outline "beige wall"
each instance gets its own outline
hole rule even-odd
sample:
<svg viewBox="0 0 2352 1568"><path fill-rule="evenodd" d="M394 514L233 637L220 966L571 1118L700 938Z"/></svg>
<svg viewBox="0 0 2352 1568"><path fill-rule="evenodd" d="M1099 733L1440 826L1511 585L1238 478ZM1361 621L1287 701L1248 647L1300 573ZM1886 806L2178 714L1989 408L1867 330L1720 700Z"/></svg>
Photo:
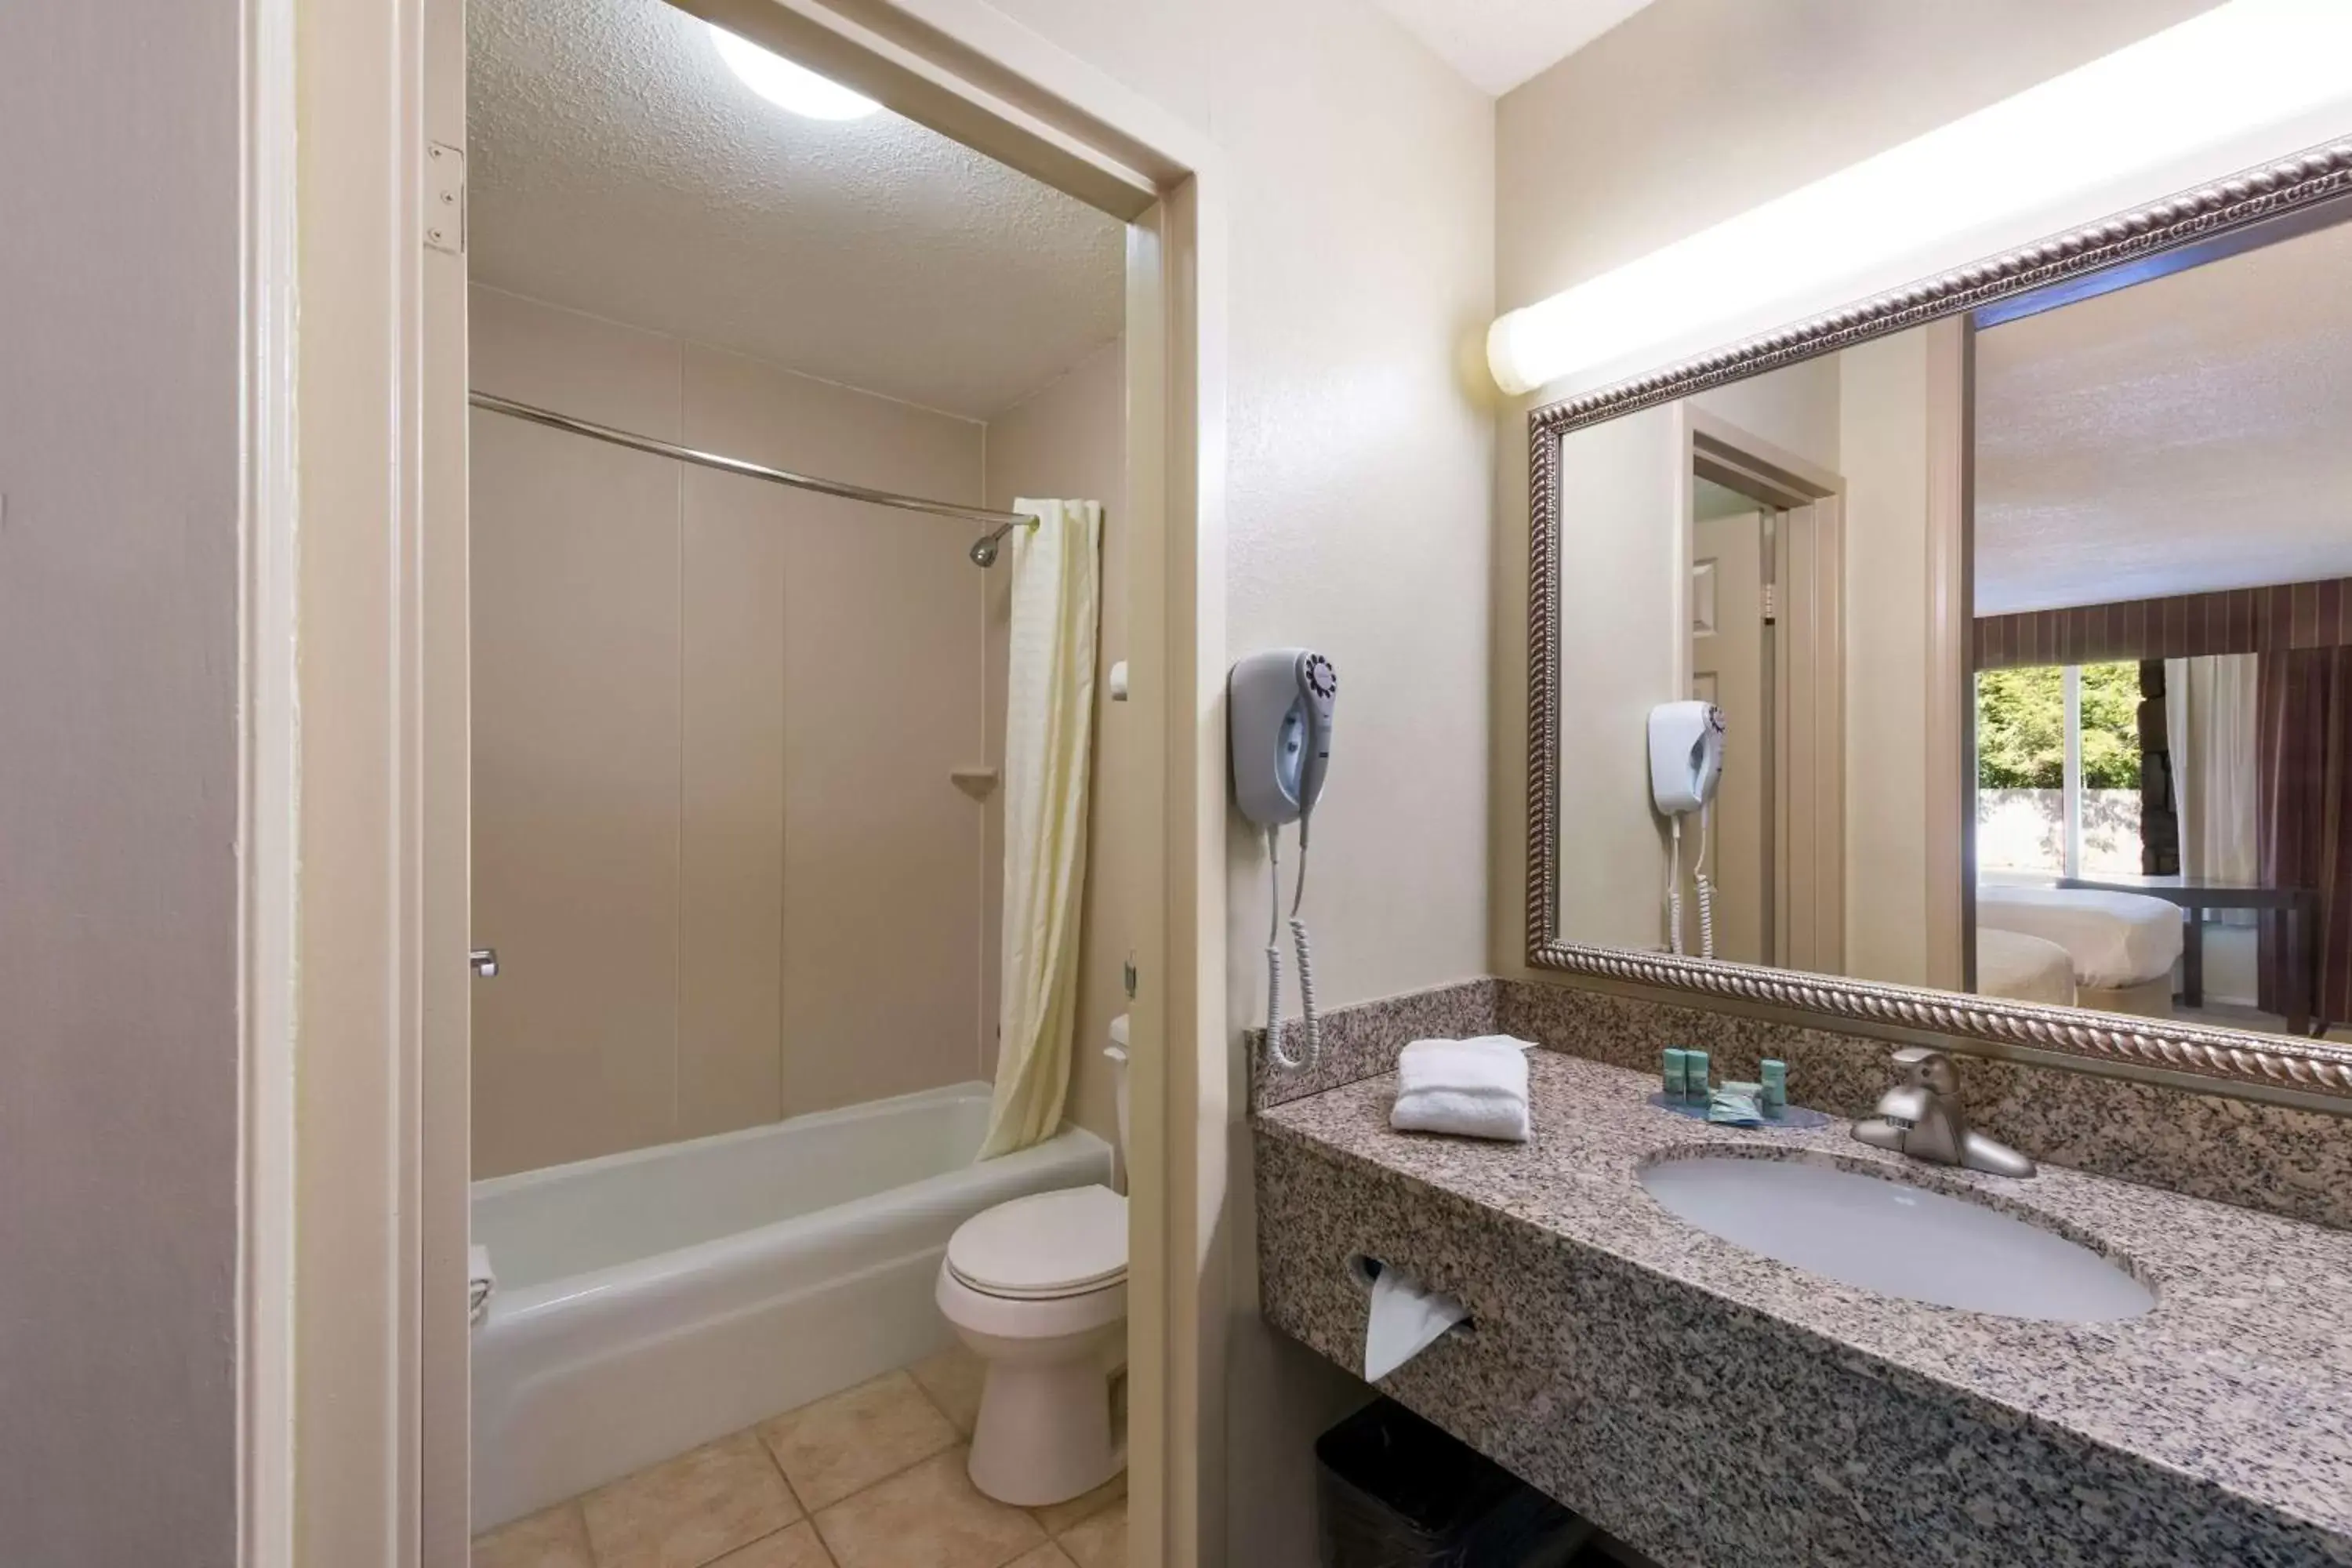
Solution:
<svg viewBox="0 0 2352 1568"><path fill-rule="evenodd" d="M0 1527L10 1563L231 1564L236 1552L237 999L240 15L236 5L142 2L122 7L0 6L0 127L16 155L5 181L13 233L0 251Z"/></svg>
<svg viewBox="0 0 2352 1568"><path fill-rule="evenodd" d="M989 420L986 436L986 506L1005 510L1022 498L1097 500L1104 505L1094 756L1091 774L1077 1019L1066 1117L1109 1141L1117 1136L1114 1078L1101 1054L1111 1020L1127 1007L1121 971L1130 951L1129 920L1136 882L1136 857L1148 840L1125 744L1129 709L1109 697L1109 667L1129 656L1128 559L1130 542L1121 518L1125 499L1125 371L1121 343L1113 342L1049 384ZM1011 574L1002 568L987 574L987 738L991 765L1002 766ZM992 1073L998 1010L1002 869L986 884L982 918L982 1033ZM1003 866L1002 793L989 797L984 857L989 867Z"/></svg>
<svg viewBox="0 0 2352 1568"><path fill-rule="evenodd" d="M1497 100L1498 305L1507 310L1548 296L2203 11L2218 0L1985 0L1964 6L1882 0L1657 0L1593 43Z"/></svg>
<svg viewBox="0 0 2352 1568"><path fill-rule="evenodd" d="M1649 949L1666 945L1664 889L1671 854L1668 832L1653 807L1646 761L1646 717L1651 706L1688 695L1691 476L1687 405L1829 470L1839 459L1841 363L1831 356L1574 432L1563 441L1561 480L1566 503L1561 544L1561 728L1560 921L1567 940ZM1685 937L1692 939L1696 916L1685 893ZM1734 734L1735 755L1754 755L1752 742ZM1688 839L1682 874L1687 886L1691 869ZM1524 825L1498 821L1498 837Z"/></svg>
<svg viewBox="0 0 2352 1568"><path fill-rule="evenodd" d="M982 578L964 558L961 526L803 494L478 412L473 420L475 938L500 950L504 973L475 992L475 1173L535 1167L982 1076L982 808L948 778L982 757ZM668 440L885 488L977 503L982 478L981 426L803 377L745 358L477 288L472 298L475 386Z"/></svg>
<svg viewBox="0 0 2352 1568"><path fill-rule="evenodd" d="M1313 644L1335 659L1341 679L1333 771L1318 822L1308 903L1321 995L1334 1005L1482 973L1487 961L1491 424L1475 345L1493 310L1492 105L1371 7L1346 0L1221 0L1178 9L1135 0L1000 0L1002 9L1213 137L1221 153L1228 290L1223 486L1229 656L1273 644ZM1225 1532L1225 1560L1240 1565L1313 1560L1311 1438L1362 1394L1362 1385L1262 1327L1255 1314L1246 1132L1236 1123L1207 1274L1233 1280L1225 1377L1203 1393L1205 1527ZM1231 865L1227 953L1233 1114L1241 1115L1239 1032L1262 1007L1265 872L1254 842L1236 831Z"/></svg>
<svg viewBox="0 0 2352 1568"><path fill-rule="evenodd" d="M1899 984L1928 984L1928 817L1927 331L1916 329L1843 352L1842 469L1845 481L1847 745L1846 971L1858 977Z"/></svg>
<svg viewBox="0 0 2352 1568"><path fill-rule="evenodd" d="M1529 304L2201 11L2213 0L2090 0L2062 5L2011 0L1957 7L1865 0L1799 0L1766 7L1742 0L1656 0L1620 26L1496 102L1496 310ZM1525 942L1526 410L1561 394L1557 385L1506 405L1496 419L1494 680L1492 964L1506 973L1522 967ZM1850 714L1862 711L1860 692L1849 694Z"/></svg>
<svg viewBox="0 0 2352 1568"><path fill-rule="evenodd" d="M1844 356L1834 355L1806 361L1766 374L1701 393L1687 400L1690 405L1828 470L1835 471L1840 466Z"/></svg>
<svg viewBox="0 0 2352 1568"><path fill-rule="evenodd" d="M1483 973L1486 595L1490 386L1476 357L1492 305L1491 104L1391 22L1348 0L1220 0L1175 14L1142 1L1006 0L999 8L1210 134L1223 153L1230 274L1225 485L1229 652L1297 641L1322 647L1340 668L1339 745L1318 826L1314 918L1319 988L1334 1003L1363 999ZM1263 946L1264 868L1244 856L1234 891L1245 972ZM1260 982L1236 972L1236 1003ZM1412 878L1409 901L1393 897L1401 874Z"/></svg>
<svg viewBox="0 0 2352 1568"><path fill-rule="evenodd" d="M1664 946L1663 893L1668 866L1665 837L1654 808L1645 759L1648 710L1687 694L1686 517L1690 506L1686 424L1679 407L1668 405L1575 433L1562 442L1562 490L1575 501L1561 541L1561 635L1560 911L1562 934L1570 940L1647 949Z"/></svg>

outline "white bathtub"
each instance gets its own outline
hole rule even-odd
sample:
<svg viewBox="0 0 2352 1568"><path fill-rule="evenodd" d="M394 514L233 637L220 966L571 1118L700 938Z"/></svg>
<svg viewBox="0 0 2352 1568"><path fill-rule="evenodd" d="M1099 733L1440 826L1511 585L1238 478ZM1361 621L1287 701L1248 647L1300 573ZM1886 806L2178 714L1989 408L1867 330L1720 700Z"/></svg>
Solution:
<svg viewBox="0 0 2352 1568"><path fill-rule="evenodd" d="M476 1183L471 1196L473 1239L488 1247L499 1288L472 1341L474 1521L478 1531L944 1348L952 1338L932 1299L945 1242L961 1220L1015 1195L1110 1180L1111 1149L1101 1139L1072 1127L1032 1150L974 1165L989 1104L989 1089L976 1082L791 1120L770 1126Z"/></svg>

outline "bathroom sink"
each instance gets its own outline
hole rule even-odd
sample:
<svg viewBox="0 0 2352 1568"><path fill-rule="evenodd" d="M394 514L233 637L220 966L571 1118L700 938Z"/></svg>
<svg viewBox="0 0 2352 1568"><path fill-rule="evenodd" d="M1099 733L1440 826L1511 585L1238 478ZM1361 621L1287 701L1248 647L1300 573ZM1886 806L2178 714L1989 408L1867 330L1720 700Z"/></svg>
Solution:
<svg viewBox="0 0 2352 1568"><path fill-rule="evenodd" d="M1985 1205L1860 1173L1793 1160L1701 1156L1662 1159L1639 1172L1640 1184L1667 1210L1707 1234L1828 1279L1887 1296L2011 1318L2067 1322L2095 1322L2134 1318L2155 1304L2152 1291L2097 1252Z"/></svg>

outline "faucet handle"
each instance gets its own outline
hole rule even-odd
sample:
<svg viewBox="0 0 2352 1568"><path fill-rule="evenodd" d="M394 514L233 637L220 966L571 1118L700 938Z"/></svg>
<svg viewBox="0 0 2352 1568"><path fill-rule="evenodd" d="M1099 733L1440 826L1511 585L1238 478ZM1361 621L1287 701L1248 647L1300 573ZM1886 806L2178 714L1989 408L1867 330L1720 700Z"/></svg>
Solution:
<svg viewBox="0 0 2352 1568"><path fill-rule="evenodd" d="M1906 1083L1916 1085L1935 1095L1954 1095L1959 1090L1958 1067L1947 1053L1935 1047L1912 1046L1898 1048L1892 1054L1891 1062L1903 1073Z"/></svg>

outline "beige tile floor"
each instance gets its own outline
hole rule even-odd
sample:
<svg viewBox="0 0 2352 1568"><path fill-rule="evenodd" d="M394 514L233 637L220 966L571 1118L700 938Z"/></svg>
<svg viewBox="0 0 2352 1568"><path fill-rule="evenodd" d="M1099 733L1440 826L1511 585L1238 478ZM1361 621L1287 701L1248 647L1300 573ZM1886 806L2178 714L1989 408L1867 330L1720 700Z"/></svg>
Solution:
<svg viewBox="0 0 2352 1568"><path fill-rule="evenodd" d="M687 1453L477 1538L472 1568L1124 1568L1126 1557L1125 1477L1068 1503L1029 1510L982 1497L970 1483L964 1465L980 1390L982 1365L960 1347Z"/></svg>

